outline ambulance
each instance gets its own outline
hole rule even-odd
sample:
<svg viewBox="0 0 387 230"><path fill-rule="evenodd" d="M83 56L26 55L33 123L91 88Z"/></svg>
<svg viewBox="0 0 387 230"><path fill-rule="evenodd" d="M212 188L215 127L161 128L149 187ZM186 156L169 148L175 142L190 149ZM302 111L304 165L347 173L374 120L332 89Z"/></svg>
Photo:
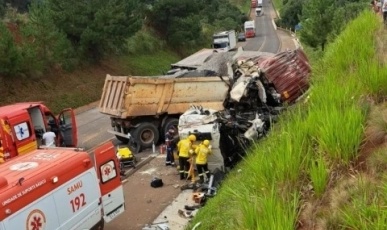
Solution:
<svg viewBox="0 0 387 230"><path fill-rule="evenodd" d="M30 230L60 230L103 229L104 225L125 211L123 188L120 177L118 160L115 152L115 148L110 141L95 149L91 154L75 148L56 148L38 149L28 154L16 157L10 161L3 163L0 167L0 230L19 230L23 229Z"/></svg>
<svg viewBox="0 0 387 230"><path fill-rule="evenodd" d="M13 157L25 154L37 149L42 144L41 140L43 133L47 131L47 127L51 127L51 130L56 133L57 141L61 146L72 147L77 147L77 129L74 111L71 109L64 109L57 117L41 102L23 102L0 107L0 152L1 162L6 161Z"/></svg>

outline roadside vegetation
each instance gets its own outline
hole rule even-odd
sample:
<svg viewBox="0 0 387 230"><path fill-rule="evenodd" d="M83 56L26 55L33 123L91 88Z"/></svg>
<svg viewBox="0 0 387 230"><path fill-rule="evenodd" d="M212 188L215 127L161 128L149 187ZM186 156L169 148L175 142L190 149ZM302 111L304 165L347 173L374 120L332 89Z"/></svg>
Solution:
<svg viewBox="0 0 387 230"><path fill-rule="evenodd" d="M77 0L60 1L56 0L0 0L0 83L4 86L0 94L0 105L17 102L34 100L43 101L55 112L67 107L77 107L99 100L105 75L160 75L169 70L170 64L204 47L210 47L213 32L227 29L239 29L246 16L236 6L221 0L204 1L172 0L148 0L140 1L94 0L85 2Z"/></svg>
<svg viewBox="0 0 387 230"><path fill-rule="evenodd" d="M216 196L210 199L204 207L200 209L188 229L197 223L201 222L199 229L362 229L387 229L387 213L386 209L387 199L387 175L385 171L387 163L387 106L386 102L387 88L387 64L384 53L387 33L384 29L379 16L367 11L351 22L335 40L327 46L323 56L319 61L313 64L312 85L307 97L281 115L280 121L275 125L267 138L258 142L248 153L244 160L228 174Z"/></svg>

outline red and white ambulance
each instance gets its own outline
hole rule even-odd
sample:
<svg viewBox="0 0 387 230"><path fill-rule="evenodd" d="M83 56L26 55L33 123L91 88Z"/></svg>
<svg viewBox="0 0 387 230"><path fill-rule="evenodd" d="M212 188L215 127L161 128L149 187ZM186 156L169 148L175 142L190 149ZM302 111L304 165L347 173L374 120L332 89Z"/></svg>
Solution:
<svg viewBox="0 0 387 230"><path fill-rule="evenodd" d="M60 146L71 147L77 147L77 129L74 111L71 109L64 109L57 117L41 102L24 102L22 103L17 103L0 107L0 162L7 161L16 156L25 154L37 149L41 144L41 138L44 132L46 132L48 127L57 135L57 142Z"/></svg>
<svg viewBox="0 0 387 230"><path fill-rule="evenodd" d="M119 172L119 165L113 144L109 142L98 147L91 154L77 149L63 148L38 149L28 154L17 157L0 165L0 230L17 230L21 229L32 230L50 230L59 229L63 230L74 229L103 229L105 222L109 222L125 211L123 188Z"/></svg>

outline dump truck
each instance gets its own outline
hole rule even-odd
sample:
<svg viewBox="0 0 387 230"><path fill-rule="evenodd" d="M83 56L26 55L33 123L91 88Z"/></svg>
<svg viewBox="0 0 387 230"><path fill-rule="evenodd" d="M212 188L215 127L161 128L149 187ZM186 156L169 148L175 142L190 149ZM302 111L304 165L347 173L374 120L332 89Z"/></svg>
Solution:
<svg viewBox="0 0 387 230"><path fill-rule="evenodd" d="M128 134L143 148L147 148L151 147L164 137L164 134L171 128L177 130L179 116L185 112L191 105L198 104L217 109L223 109L223 102L229 88L227 78L217 77L187 77L179 78L164 76L143 77L135 76L115 76L107 75L105 81L99 107L100 112L110 116L111 120L112 131L121 142L126 143L129 141Z"/></svg>
<svg viewBox="0 0 387 230"><path fill-rule="evenodd" d="M183 77L161 76L146 77L132 76L106 76L99 107L100 112L110 116L112 129L111 133L115 134L118 140L125 143L129 141L128 136L132 137L142 148L149 148L163 139L165 133L171 128L179 132L177 126L181 115L194 105L198 105L216 110L221 110L225 108L253 107L257 105L256 91L252 94L238 96L238 92L247 85L233 79L234 74L229 76ZM287 103L293 103L309 86L307 76L311 70L303 50L298 50L269 55L264 55L260 52L239 51L235 55L229 52L217 53L217 55L233 55L242 63L241 70L246 68L250 65L256 66L265 71L265 77L276 90L275 94L266 96L268 101L280 99ZM254 81L248 85L258 87ZM237 96L238 103L234 103ZM234 90L234 85L239 87ZM245 78L247 83L249 78Z"/></svg>

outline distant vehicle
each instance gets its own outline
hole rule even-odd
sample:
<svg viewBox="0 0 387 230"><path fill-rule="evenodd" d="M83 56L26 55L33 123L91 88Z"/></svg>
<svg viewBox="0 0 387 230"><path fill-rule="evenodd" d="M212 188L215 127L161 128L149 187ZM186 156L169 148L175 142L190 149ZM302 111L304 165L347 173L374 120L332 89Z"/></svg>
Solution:
<svg viewBox="0 0 387 230"><path fill-rule="evenodd" d="M238 36L238 41L246 41L246 38L245 33L239 33Z"/></svg>
<svg viewBox="0 0 387 230"><path fill-rule="evenodd" d="M246 38L250 38L255 37L255 21L246 21L244 24L244 29Z"/></svg>
<svg viewBox="0 0 387 230"><path fill-rule="evenodd" d="M220 52L226 52L235 48L236 48L236 35L235 30L231 30L229 31L225 31L217 33L213 35L213 43L212 47L215 51Z"/></svg>
<svg viewBox="0 0 387 230"><path fill-rule="evenodd" d="M255 10L256 14L256 16L260 16L262 13L262 6L258 6Z"/></svg>
<svg viewBox="0 0 387 230"><path fill-rule="evenodd" d="M251 0L251 8L256 8L257 4L257 0Z"/></svg>

